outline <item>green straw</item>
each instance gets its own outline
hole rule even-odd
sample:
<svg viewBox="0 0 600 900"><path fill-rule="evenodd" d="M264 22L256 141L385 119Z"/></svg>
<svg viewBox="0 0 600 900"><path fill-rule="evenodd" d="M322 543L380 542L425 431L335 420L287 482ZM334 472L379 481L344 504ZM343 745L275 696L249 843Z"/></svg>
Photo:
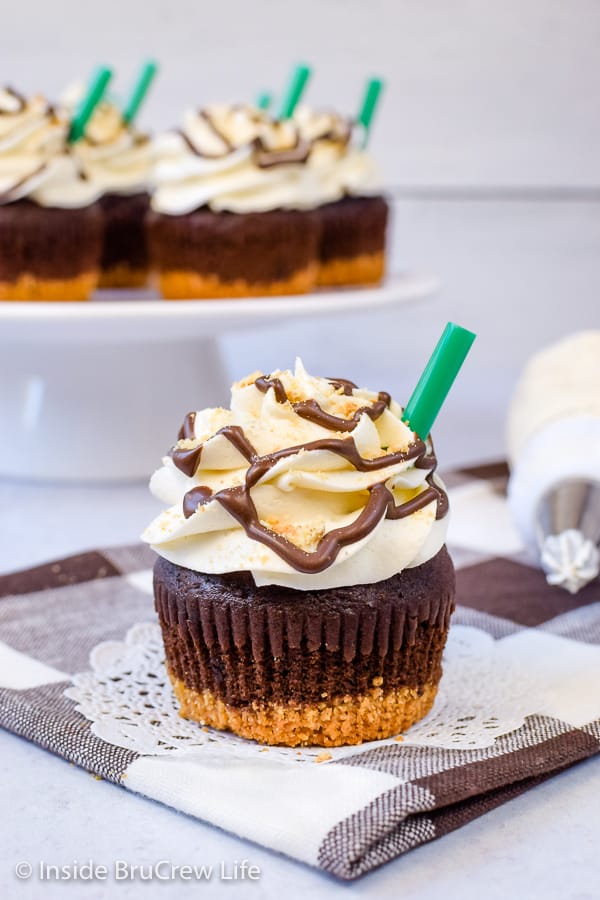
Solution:
<svg viewBox="0 0 600 900"><path fill-rule="evenodd" d="M269 92L263 91L259 95L256 101L256 105L258 109L266 111L271 107L273 101L273 97Z"/></svg>
<svg viewBox="0 0 600 900"><path fill-rule="evenodd" d="M296 107L304 91L311 74L311 68L306 65L298 65L295 69L282 103L278 118L281 119L288 119L292 117Z"/></svg>
<svg viewBox="0 0 600 900"><path fill-rule="evenodd" d="M384 87L384 83L382 79L372 78L367 83L360 110L358 114L357 121L364 127L364 134L363 147L366 147L369 137L371 125L379 100L382 91Z"/></svg>
<svg viewBox="0 0 600 900"><path fill-rule="evenodd" d="M453 323L449 322L446 326L406 406L402 417L404 422L422 439L426 439L456 377L476 337L475 334Z"/></svg>
<svg viewBox="0 0 600 900"><path fill-rule="evenodd" d="M83 137L87 124L93 113L95 108L101 99L108 84L112 77L112 70L106 67L99 67L94 76L86 94L81 102L77 111L71 123L68 139L71 143L76 141Z"/></svg>
<svg viewBox="0 0 600 900"><path fill-rule="evenodd" d="M145 63L138 78L131 96L127 104L123 113L123 119L127 124L131 124L136 116L154 78L158 70L158 64L151 60Z"/></svg>

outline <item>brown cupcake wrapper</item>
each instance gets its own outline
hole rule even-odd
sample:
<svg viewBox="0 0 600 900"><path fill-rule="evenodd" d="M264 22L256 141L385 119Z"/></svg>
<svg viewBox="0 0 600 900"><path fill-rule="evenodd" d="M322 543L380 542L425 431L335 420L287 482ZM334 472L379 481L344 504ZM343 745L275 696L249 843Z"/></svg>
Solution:
<svg viewBox="0 0 600 900"><path fill-rule="evenodd" d="M184 215L166 215L150 210L146 219L151 268L158 273L195 273L200 280L227 282L243 282L248 285L260 285L262 290L272 282L286 283L302 272L316 269L319 251L320 219L315 211L274 210L267 212L238 214L226 212L213 212L206 207Z"/></svg>
<svg viewBox="0 0 600 900"><path fill-rule="evenodd" d="M89 279L89 273L95 273L96 280L100 264L103 230L103 217L99 202L80 208L53 208L39 206L31 201L23 199L0 207L0 284L17 284L22 280L28 284L33 280L48 285L50 294L52 285L58 285L61 292L63 283L75 282L79 279ZM68 296L63 299L83 299L81 289L76 289L77 297ZM21 286L18 291L27 293L28 288ZM24 299L37 299L35 295ZM48 299L60 299L53 296Z"/></svg>
<svg viewBox="0 0 600 900"><path fill-rule="evenodd" d="M167 666L172 677L196 692L209 691L233 708L256 702L312 704L326 697L361 696L377 685L385 692L405 687L421 692L425 685L437 684L441 675L441 660L453 607L453 586L412 606L403 599L345 604L342 598L336 610L331 602L322 605L282 596L280 600L228 598L217 590L199 596L173 589L159 576L155 578L155 600L165 644Z"/></svg>
<svg viewBox="0 0 600 900"><path fill-rule="evenodd" d="M145 219L149 208L150 198L148 193L141 192L130 195L106 194L100 200L104 227L101 262L102 276L105 282L102 286L113 287L131 287L146 284L149 258Z"/></svg>
<svg viewBox="0 0 600 900"><path fill-rule="evenodd" d="M333 261L351 260L385 253L386 237L389 209L386 199L382 195L381 196L346 197L338 201L321 206L318 210L321 228L319 255L322 265ZM323 281L320 283L344 283Z"/></svg>

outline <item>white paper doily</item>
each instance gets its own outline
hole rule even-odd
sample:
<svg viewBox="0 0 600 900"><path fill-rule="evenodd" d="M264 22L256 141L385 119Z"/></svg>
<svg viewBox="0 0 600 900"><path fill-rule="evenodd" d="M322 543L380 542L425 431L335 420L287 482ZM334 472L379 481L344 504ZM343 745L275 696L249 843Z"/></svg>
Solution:
<svg viewBox="0 0 600 900"><path fill-rule="evenodd" d="M91 670L74 676L64 694L78 703L76 709L92 722L92 733L110 743L148 756L203 750L244 757L265 753L289 762L331 761L357 752L358 747L296 749L264 746L181 718L165 668L163 643L159 626L153 622L133 625L122 642L104 642L95 647L90 656ZM476 628L458 625L451 628L444 656L444 673L434 708L428 716L403 734L403 744L455 749L476 749L490 746L497 737L519 728L528 716L540 710L543 692L524 664L497 653L497 642L486 633ZM393 739L359 745L361 750L397 742Z"/></svg>

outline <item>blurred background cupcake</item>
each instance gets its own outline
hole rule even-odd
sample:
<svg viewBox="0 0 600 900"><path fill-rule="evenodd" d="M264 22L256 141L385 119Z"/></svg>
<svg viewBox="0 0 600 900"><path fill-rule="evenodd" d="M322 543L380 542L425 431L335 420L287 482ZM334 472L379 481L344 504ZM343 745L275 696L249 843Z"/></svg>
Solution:
<svg viewBox="0 0 600 900"><path fill-rule="evenodd" d="M0 91L0 300L85 300L97 285L99 275L102 232L102 214L98 200L101 188L84 174L69 142L70 124L41 94L27 98L8 86Z"/></svg>
<svg viewBox="0 0 600 900"><path fill-rule="evenodd" d="M156 63L151 62L144 64L131 96L122 109L113 99L104 98L98 103L81 139L73 147L82 173L99 189L104 225L99 286L103 288L127 288L144 287L148 278L148 254L145 219L149 206L149 188L152 158L150 137L136 128L133 120L157 70ZM67 110L75 110L85 94L83 85L75 85L64 94L63 103Z"/></svg>
<svg viewBox="0 0 600 900"><path fill-rule="evenodd" d="M305 293L314 287L317 275L320 225L315 210L319 203L319 182L307 163L311 147L290 118L277 121L250 105L214 105L185 114L181 129L163 135L156 144L155 188L147 224L152 264L162 293L166 298L231 297Z"/></svg>
<svg viewBox="0 0 600 900"><path fill-rule="evenodd" d="M386 236L388 220L388 204L382 193L382 180L376 164L366 149L369 127L383 83L373 78L368 84L365 99L356 122L335 112L315 111L306 106L299 107L295 117L302 137L312 145L308 164L318 177L322 193L327 200L318 208L321 230L317 283L322 286L346 286L378 283L384 278Z"/></svg>

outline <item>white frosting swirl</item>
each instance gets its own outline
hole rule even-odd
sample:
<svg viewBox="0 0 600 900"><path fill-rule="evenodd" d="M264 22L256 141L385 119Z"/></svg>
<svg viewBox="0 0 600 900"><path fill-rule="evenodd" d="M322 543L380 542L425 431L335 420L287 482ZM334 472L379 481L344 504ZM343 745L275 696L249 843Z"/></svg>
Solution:
<svg viewBox="0 0 600 900"><path fill-rule="evenodd" d="M29 198L40 205L50 207L80 207L89 205L97 199L100 192L96 186L82 176L78 164L66 142L69 122L58 115L43 97L35 96L27 100L6 87L0 91L0 204L6 204L24 198Z"/></svg>
<svg viewBox="0 0 600 900"><path fill-rule="evenodd" d="M101 193L113 193L129 195L149 190L152 165L152 145L150 138L126 124L118 107L107 101L102 101L96 108L86 128L84 137L75 144L73 149L82 170L90 181L97 186Z"/></svg>
<svg viewBox="0 0 600 900"><path fill-rule="evenodd" d="M588 538L578 530L570 528L557 535L551 535L547 536L541 549L541 561L549 584L563 587L573 595L599 575L600 571L600 552L594 542Z"/></svg>
<svg viewBox="0 0 600 900"><path fill-rule="evenodd" d="M239 213L260 212L281 208L300 209L314 208L325 200L319 178L306 163L310 148L302 139L292 121L276 122L262 112L246 106L215 106L199 111L189 111L185 114L182 130L158 137L155 143L156 164L153 179L155 188L151 205L157 212L173 215L183 215L206 205L215 211L227 211Z"/></svg>
<svg viewBox="0 0 600 900"><path fill-rule="evenodd" d="M382 193L382 181L380 173L371 156L362 147L364 132L362 128L337 114L330 112L315 111L306 106L299 106L294 117L301 135L312 144L308 163L309 167L319 180L321 194L330 202L336 201L347 195L366 196Z"/></svg>
<svg viewBox="0 0 600 900"><path fill-rule="evenodd" d="M357 387L349 394L330 380L310 376L298 360L294 371L277 371L268 378L281 380L288 400L278 400L273 386L263 391L256 386L257 372L232 387L231 409L207 409L196 413L192 437L178 441L179 451L202 447L197 469L191 477L183 473L168 455L150 481L151 491L169 507L150 524L142 536L163 558L195 571L214 574L244 570L251 572L257 585L278 584L301 590L307 590L377 582L428 560L438 552L445 540L447 517L436 520L437 502L435 498L403 518L385 518L385 510L364 537L342 547L321 571L300 572L268 545L249 536L246 528L214 496L217 492L244 485L250 462L221 430L227 426L239 426L259 457L296 446L298 450L275 461L249 489L261 526L309 555L315 552L321 540L335 530L349 527L364 513L375 486L386 485L398 507L431 488L427 481L430 470L415 466L415 456L364 471L331 449L301 447L327 437L352 442L363 459L374 460L409 450L417 438L401 420L401 408L394 401L372 420L366 412L357 414L353 429L336 431L301 416L293 404L314 399L325 413L349 420L362 408L374 406L379 395ZM194 487L210 488L212 498L188 511L189 518L184 517L183 498ZM434 484L442 487L442 482L433 475Z"/></svg>

